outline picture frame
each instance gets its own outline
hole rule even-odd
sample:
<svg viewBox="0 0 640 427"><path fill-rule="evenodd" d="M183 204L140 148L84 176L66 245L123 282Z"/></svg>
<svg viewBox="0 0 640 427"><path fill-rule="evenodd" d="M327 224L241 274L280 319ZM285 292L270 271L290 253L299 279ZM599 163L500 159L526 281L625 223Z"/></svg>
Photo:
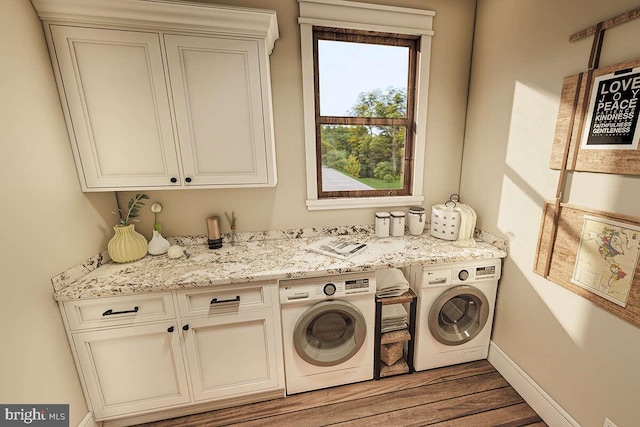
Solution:
<svg viewBox="0 0 640 427"><path fill-rule="evenodd" d="M594 78L581 143L581 149L601 149L636 150L640 139L640 123L638 119L640 114L640 67L620 70Z"/></svg>
<svg viewBox="0 0 640 427"><path fill-rule="evenodd" d="M633 90L640 90L640 58L632 60L623 62L565 77L563 83L549 167L558 170L578 171L628 175L640 175L640 91L625 93L621 80L630 79L631 83L626 82L623 86L629 89L635 84ZM614 109L614 102L618 101L617 108L624 98L627 102L625 106L632 104L634 110L616 108L615 113L605 114ZM601 131L598 135L591 135L596 124ZM598 101L611 103L599 109ZM615 81L614 93L602 93L609 90ZM615 115L630 114L631 119ZM627 132L614 132L619 129Z"/></svg>

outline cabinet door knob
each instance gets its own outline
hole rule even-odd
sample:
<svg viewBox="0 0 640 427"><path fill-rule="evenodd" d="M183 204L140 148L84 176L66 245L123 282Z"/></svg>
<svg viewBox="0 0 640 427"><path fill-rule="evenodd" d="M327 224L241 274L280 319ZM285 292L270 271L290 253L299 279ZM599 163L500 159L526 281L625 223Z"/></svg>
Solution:
<svg viewBox="0 0 640 427"><path fill-rule="evenodd" d="M186 324L181 328L185 331L189 330L189 326L190 325Z"/></svg>
<svg viewBox="0 0 640 427"><path fill-rule="evenodd" d="M188 184L189 183L192 181L192 178L190 177L186 177L185 180Z"/></svg>
<svg viewBox="0 0 640 427"><path fill-rule="evenodd" d="M176 183L178 181L177 178L173 177L170 179L171 184L172 183Z"/></svg>
<svg viewBox="0 0 640 427"><path fill-rule="evenodd" d="M174 326L172 326L168 328L167 331L167 332L171 333L174 332Z"/></svg>

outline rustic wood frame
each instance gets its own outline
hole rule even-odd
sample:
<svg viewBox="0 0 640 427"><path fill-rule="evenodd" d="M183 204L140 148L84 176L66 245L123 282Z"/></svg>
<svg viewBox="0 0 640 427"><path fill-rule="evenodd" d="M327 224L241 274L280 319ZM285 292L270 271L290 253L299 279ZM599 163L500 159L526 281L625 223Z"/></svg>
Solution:
<svg viewBox="0 0 640 427"><path fill-rule="evenodd" d="M634 9L617 16L604 21L596 25L590 27L581 31L575 33L570 36L569 42L574 42L591 35L596 34L600 30L605 30L612 27L619 25L633 19L640 17L640 7Z"/></svg>
<svg viewBox="0 0 640 427"><path fill-rule="evenodd" d="M634 150L581 150L580 146L585 124L589 101L595 78L618 71L640 66L640 58L600 68L599 63L604 37L605 30L640 17L640 6L615 17L608 19L581 31L572 34L569 38L570 43L575 42L593 34L594 38L588 65L588 71L564 78L561 99L550 162L550 169L560 169L562 179L566 170L636 175L640 175L640 149Z"/></svg>
<svg viewBox="0 0 640 427"><path fill-rule="evenodd" d="M584 208L563 203L556 209L554 202L547 202L544 207L539 234L537 250L534 265L534 272L588 300L608 311L635 325L640 327L640 264L636 265L633 280L625 308L594 293L571 282L585 214L606 219L610 219L636 226L640 226L640 218L619 214ZM555 217L559 218L554 228Z"/></svg>
<svg viewBox="0 0 640 427"><path fill-rule="evenodd" d="M321 27L313 27L313 54L315 109L316 135L316 177L318 198L348 198L390 196L406 196L412 194L412 185L415 135L415 121L414 117L415 103L417 59L419 46L419 37L405 34L396 34L339 28ZM318 47L318 40L344 41L355 43L365 43L407 47L409 51L408 77L406 98L407 106L406 118L380 118L336 116L321 116L320 111L320 101ZM322 162L321 129L322 125L405 126L404 156L403 163L403 189L398 189L339 191L322 191Z"/></svg>
<svg viewBox="0 0 640 427"><path fill-rule="evenodd" d="M589 150L581 149L582 138L587 120L588 108L595 78L622 70L640 67L640 58L592 70L585 73L569 76L564 79L558 116L549 167L553 169L632 175L640 175L640 149L631 150L627 149ZM564 158L567 154L569 160L563 169Z"/></svg>
<svg viewBox="0 0 640 427"><path fill-rule="evenodd" d="M549 168L560 170L555 200L544 205L533 272L593 302L608 311L635 325L640 327L640 264L636 265L626 307L621 306L571 282L575 265L585 214L639 226L640 218L578 207L562 203L567 171L581 171L640 175L640 150L580 150L593 83L597 77L640 66L640 58L600 68L599 63L605 29L627 22L640 16L640 7L605 21L570 36L569 41L573 42L594 34L587 71L564 79Z"/></svg>

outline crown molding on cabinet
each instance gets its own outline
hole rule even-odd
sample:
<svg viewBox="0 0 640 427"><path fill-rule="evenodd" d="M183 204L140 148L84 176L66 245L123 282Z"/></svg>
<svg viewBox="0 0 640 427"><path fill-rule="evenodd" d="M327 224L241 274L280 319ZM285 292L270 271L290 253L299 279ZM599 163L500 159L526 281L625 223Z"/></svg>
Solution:
<svg viewBox="0 0 640 427"><path fill-rule="evenodd" d="M182 1L156 0L32 0L32 4L41 20L51 22L61 21L92 25L113 25L134 26L139 29L157 29L196 32L203 32L216 35L265 39L269 55L276 41L279 37L276 12L271 10L234 7Z"/></svg>

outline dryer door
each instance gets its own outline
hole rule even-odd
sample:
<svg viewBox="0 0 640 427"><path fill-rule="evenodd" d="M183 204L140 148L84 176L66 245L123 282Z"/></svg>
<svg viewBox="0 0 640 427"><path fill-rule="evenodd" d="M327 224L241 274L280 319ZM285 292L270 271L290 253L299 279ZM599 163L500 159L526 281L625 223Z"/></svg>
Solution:
<svg viewBox="0 0 640 427"><path fill-rule="evenodd" d="M297 322L293 332L294 346L298 355L307 362L316 366L335 366L351 358L362 346L366 337L366 328L364 316L355 306L345 301L337 300L330 300L317 303L307 309L301 316Z"/></svg>
<svg viewBox="0 0 640 427"><path fill-rule="evenodd" d="M431 307L428 318L428 326L433 337L442 344L454 346L463 344L471 340L481 332L488 320L489 308L489 303L483 292L472 286L463 285L451 288L438 297Z"/></svg>

